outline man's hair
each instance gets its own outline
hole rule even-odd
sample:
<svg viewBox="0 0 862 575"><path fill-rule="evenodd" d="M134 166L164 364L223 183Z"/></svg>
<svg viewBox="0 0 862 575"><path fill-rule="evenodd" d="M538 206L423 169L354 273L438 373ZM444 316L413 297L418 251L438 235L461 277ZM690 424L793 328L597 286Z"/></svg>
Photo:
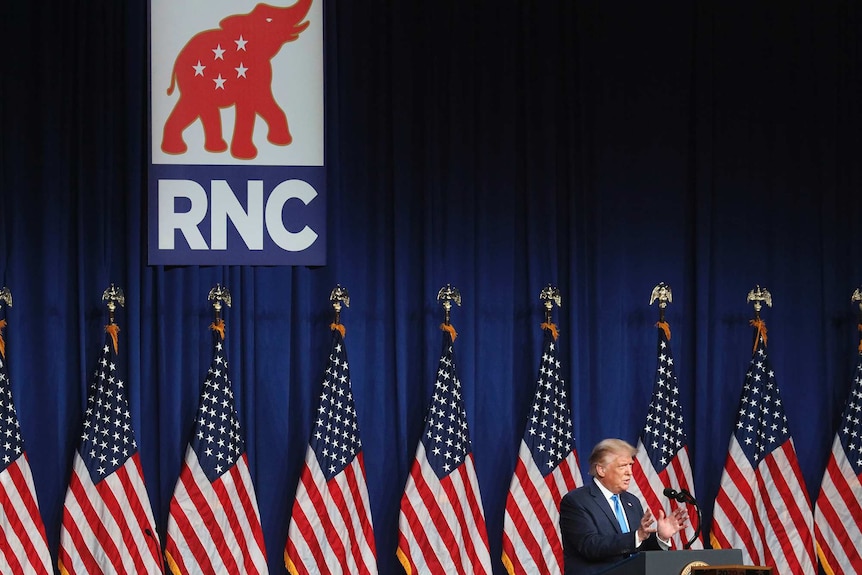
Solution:
<svg viewBox="0 0 862 575"><path fill-rule="evenodd" d="M630 444L624 440L613 438L609 438L601 441L594 447L589 458L589 474L596 477L596 465L606 465L611 459L625 455L636 456L637 450Z"/></svg>

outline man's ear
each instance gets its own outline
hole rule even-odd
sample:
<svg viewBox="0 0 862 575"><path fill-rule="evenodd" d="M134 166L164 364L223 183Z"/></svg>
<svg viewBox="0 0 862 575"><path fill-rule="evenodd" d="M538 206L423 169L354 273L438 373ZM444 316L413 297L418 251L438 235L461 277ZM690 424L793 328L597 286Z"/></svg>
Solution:
<svg viewBox="0 0 862 575"><path fill-rule="evenodd" d="M604 466L597 464L596 467L596 475L600 478L604 477L605 473L605 471Z"/></svg>

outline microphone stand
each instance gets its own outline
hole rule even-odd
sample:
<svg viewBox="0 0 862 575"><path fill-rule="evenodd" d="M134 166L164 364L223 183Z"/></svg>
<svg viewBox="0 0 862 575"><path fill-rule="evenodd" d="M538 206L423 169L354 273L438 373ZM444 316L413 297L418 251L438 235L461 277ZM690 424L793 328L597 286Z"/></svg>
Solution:
<svg viewBox="0 0 862 575"><path fill-rule="evenodd" d="M684 549L690 549L695 540L699 537L701 531L702 519L702 512L695 498L685 489L681 489L678 496L678 500L689 504L693 505L697 513L697 525L694 533L690 540L684 543Z"/></svg>

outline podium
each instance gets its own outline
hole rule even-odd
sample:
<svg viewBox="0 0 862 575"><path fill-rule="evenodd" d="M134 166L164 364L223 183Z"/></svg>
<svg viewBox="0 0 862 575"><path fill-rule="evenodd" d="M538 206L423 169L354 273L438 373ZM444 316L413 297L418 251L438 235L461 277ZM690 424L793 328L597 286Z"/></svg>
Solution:
<svg viewBox="0 0 862 575"><path fill-rule="evenodd" d="M702 550L684 550L646 551L640 552L624 560L601 572L601 575L688 575L695 565L706 566L720 566L731 565L736 566L742 564L742 551L738 549L706 549ZM709 573L707 570L699 573Z"/></svg>

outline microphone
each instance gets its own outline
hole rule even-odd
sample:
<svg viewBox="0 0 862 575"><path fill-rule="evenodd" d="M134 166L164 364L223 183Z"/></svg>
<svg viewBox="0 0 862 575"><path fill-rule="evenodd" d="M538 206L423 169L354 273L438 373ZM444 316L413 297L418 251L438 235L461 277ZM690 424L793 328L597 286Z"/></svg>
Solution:
<svg viewBox="0 0 862 575"><path fill-rule="evenodd" d="M670 499L680 502L685 502L685 495L681 492L679 492L674 489L670 487L666 487L663 491L663 494Z"/></svg>
<svg viewBox="0 0 862 575"><path fill-rule="evenodd" d="M663 491L663 494L670 499L676 501L693 505L696 511L698 522L694 533L691 539L684 543L684 549L689 549L700 534L702 521L702 513L698 504L694 497L686 489L682 488L678 491L670 487L666 487Z"/></svg>

